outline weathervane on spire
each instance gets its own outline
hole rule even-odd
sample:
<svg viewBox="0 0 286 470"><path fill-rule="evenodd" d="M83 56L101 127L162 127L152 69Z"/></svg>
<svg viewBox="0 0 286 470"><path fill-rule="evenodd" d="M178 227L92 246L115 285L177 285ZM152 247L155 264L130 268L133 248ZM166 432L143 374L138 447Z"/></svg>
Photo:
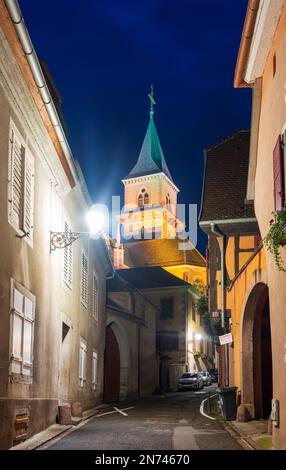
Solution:
<svg viewBox="0 0 286 470"><path fill-rule="evenodd" d="M155 100L154 99L153 89L153 85L151 85L151 92L148 96L150 100L150 116L152 117L154 113L154 104L156 104Z"/></svg>

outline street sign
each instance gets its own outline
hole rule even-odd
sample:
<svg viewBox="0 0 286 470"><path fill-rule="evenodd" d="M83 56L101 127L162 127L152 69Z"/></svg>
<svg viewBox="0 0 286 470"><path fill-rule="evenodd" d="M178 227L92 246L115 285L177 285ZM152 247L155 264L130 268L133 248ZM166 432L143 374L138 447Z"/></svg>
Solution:
<svg viewBox="0 0 286 470"><path fill-rule="evenodd" d="M233 342L233 338L231 333L226 334L221 336L219 336L220 345L223 345L228 344Z"/></svg>

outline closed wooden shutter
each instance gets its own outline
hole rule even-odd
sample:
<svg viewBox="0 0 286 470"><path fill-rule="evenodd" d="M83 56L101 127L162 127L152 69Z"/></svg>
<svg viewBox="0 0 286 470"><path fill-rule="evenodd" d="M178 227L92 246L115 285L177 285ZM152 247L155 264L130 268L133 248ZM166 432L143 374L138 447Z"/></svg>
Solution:
<svg viewBox="0 0 286 470"><path fill-rule="evenodd" d="M86 365L87 351L87 347L86 342L84 339L80 339L80 347L79 366L79 374L80 386L83 387L84 382L86 379Z"/></svg>
<svg viewBox="0 0 286 470"><path fill-rule="evenodd" d="M279 135L278 139L275 146L273 153L273 167L274 189L274 196L275 210L280 212L284 206L284 200L285 196L284 187L284 178L283 157L282 144L281 140L281 136Z"/></svg>
<svg viewBox="0 0 286 470"><path fill-rule="evenodd" d="M97 371L98 367L97 364L98 360L98 356L96 351L93 351L92 364L92 388L95 390L97 382Z"/></svg>
<svg viewBox="0 0 286 470"><path fill-rule="evenodd" d="M34 160L31 154L26 151L25 154L25 159L24 182L24 193L23 216L23 231L29 234L29 238L33 238L33 219L34 213L33 215L34 201Z"/></svg>
<svg viewBox="0 0 286 470"><path fill-rule="evenodd" d="M17 135L13 129L11 129L10 136L10 164L9 187L9 214L10 222L20 228L22 225L23 194L24 180L24 149Z"/></svg>
<svg viewBox="0 0 286 470"><path fill-rule="evenodd" d="M94 273L93 278L93 315L94 319L98 319L98 282L96 275Z"/></svg>
<svg viewBox="0 0 286 470"><path fill-rule="evenodd" d="M73 248L71 243L70 245L64 248L64 256L63 277L64 281L70 289L71 287L72 289L72 285L73 265ZM70 232L70 228L67 222L65 222L64 226L64 230L67 235Z"/></svg>
<svg viewBox="0 0 286 470"><path fill-rule="evenodd" d="M83 251L82 250L81 259L81 301L84 306L87 306L88 300L88 261L87 257Z"/></svg>

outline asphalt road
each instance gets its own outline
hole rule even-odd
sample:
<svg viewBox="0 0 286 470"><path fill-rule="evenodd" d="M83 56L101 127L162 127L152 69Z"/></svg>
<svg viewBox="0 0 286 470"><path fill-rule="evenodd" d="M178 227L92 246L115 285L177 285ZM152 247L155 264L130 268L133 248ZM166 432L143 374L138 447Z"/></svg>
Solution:
<svg viewBox="0 0 286 470"><path fill-rule="evenodd" d="M238 450L242 449L237 442L224 428L220 422L211 420L200 414L200 403L207 396L206 391L214 390L215 386L210 386L203 389L205 393L192 391L187 391L170 393L163 396L156 395L130 403L118 406L120 410L131 407L135 407L123 412L129 416L117 412L96 417L60 438L43 446L42 449L61 450L160 450L213 450ZM101 411L106 414L110 409Z"/></svg>

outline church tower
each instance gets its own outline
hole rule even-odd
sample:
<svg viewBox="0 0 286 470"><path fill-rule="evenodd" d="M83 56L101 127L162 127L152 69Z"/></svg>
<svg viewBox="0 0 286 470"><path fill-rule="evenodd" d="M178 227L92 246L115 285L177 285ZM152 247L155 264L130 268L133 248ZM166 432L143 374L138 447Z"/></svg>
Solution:
<svg viewBox="0 0 286 470"><path fill-rule="evenodd" d="M150 120L140 153L137 162L130 172L122 181L124 185L124 213L121 217L122 231L122 238L125 240L131 240L175 238L178 231L181 231L184 227L177 219L176 215L177 209L177 195L179 190L174 183L166 163L155 125L154 118L154 102L153 87L151 87L151 93L148 95L150 100Z"/></svg>

